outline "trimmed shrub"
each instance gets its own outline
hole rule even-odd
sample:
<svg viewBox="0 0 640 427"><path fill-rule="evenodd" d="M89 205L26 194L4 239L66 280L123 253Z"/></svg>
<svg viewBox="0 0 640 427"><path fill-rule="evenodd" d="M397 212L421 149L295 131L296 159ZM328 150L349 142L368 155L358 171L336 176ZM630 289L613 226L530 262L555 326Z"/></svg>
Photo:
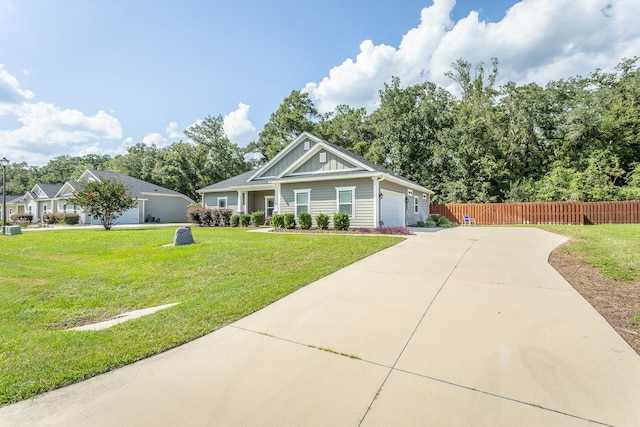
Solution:
<svg viewBox="0 0 640 427"><path fill-rule="evenodd" d="M264 223L265 218L264 211L259 210L252 213L251 214L251 224L257 227L262 226Z"/></svg>
<svg viewBox="0 0 640 427"><path fill-rule="evenodd" d="M202 216L204 207L200 206L189 206L186 213L187 217L187 220L191 223L197 225L202 225Z"/></svg>
<svg viewBox="0 0 640 427"><path fill-rule="evenodd" d="M249 214L241 214L240 217L240 223L242 227L247 227L250 225L251 221L251 215Z"/></svg>
<svg viewBox="0 0 640 427"><path fill-rule="evenodd" d="M437 226L436 222L431 220L426 220L424 224L425 227L432 228Z"/></svg>
<svg viewBox="0 0 640 427"><path fill-rule="evenodd" d="M316 222L317 228L321 229L322 230L327 230L329 227L329 220L330 220L329 216L323 213L321 213L316 216Z"/></svg>
<svg viewBox="0 0 640 427"><path fill-rule="evenodd" d="M301 229L310 229L312 225L312 219L311 214L307 212L304 212L299 215L298 219L300 226Z"/></svg>
<svg viewBox="0 0 640 427"><path fill-rule="evenodd" d="M63 217L63 222L68 225L76 225L79 223L80 219L80 215L76 213L65 213Z"/></svg>
<svg viewBox="0 0 640 427"><path fill-rule="evenodd" d="M333 220L334 224L334 228L337 230L345 231L349 229L350 225L350 222L348 214L344 212L338 212L334 214Z"/></svg>
<svg viewBox="0 0 640 427"><path fill-rule="evenodd" d="M44 214L43 215L42 220L45 224L49 224L51 225L59 223L63 221L64 217L62 213L53 213L49 212Z"/></svg>
<svg viewBox="0 0 640 427"><path fill-rule="evenodd" d="M29 213L17 213L10 216L10 220L14 223L21 226L22 227L28 227L33 221L33 214Z"/></svg>
<svg viewBox="0 0 640 427"><path fill-rule="evenodd" d="M284 219L284 228L289 229L294 229L296 226L295 215L292 213L285 213L284 215L283 213Z"/></svg>
<svg viewBox="0 0 640 427"><path fill-rule="evenodd" d="M275 214L277 215L273 215L272 220L272 226L275 228L284 228L284 215L280 214Z"/></svg>
<svg viewBox="0 0 640 427"><path fill-rule="evenodd" d="M231 227L238 227L240 224L240 214L233 214L230 219L231 225Z"/></svg>
<svg viewBox="0 0 640 427"><path fill-rule="evenodd" d="M187 208L187 218L190 223L205 227L227 226L231 225L231 217L233 213L232 209L224 208L221 209L217 208L211 208L200 206L195 206Z"/></svg>

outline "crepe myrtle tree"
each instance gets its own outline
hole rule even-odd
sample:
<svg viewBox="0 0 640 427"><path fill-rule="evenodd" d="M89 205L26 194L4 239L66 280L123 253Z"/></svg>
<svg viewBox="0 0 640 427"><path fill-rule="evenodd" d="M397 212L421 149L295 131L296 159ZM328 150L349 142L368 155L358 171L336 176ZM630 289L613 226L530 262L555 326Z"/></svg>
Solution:
<svg viewBox="0 0 640 427"><path fill-rule="evenodd" d="M100 221L105 230L110 230L115 223L116 219L129 209L135 207L137 201L131 197L129 188L123 183L116 179L105 179L98 181L91 181L85 184L81 190L74 193L75 197L68 199L68 202L81 206L92 218Z"/></svg>

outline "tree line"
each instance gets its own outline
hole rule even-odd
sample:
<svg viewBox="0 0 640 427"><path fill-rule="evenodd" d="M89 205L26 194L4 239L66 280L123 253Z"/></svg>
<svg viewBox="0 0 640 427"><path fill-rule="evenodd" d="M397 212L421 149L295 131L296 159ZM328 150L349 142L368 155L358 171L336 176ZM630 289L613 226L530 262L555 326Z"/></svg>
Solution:
<svg viewBox="0 0 640 427"><path fill-rule="evenodd" d="M79 157L59 156L40 168L21 163L9 165L7 189L11 194L23 194L35 183L59 183L76 178L87 168L116 171L170 188L197 200L197 189L234 176L266 162L300 134L307 131L356 153L435 191L434 201L440 203L478 203L534 201L599 201L640 199L640 71L637 58L622 60L612 73L596 70L586 77L577 76L550 82L544 87L533 83L518 85L511 82L497 88L498 62L495 58L487 69L483 63L472 64L460 58L446 75L457 85L457 92L453 93L428 81L403 87L399 78L393 77L379 92L379 107L369 114L366 109L340 105L331 113L320 114L308 94L295 90L286 97L254 141L244 148L232 143L224 132L222 116L208 117L184 131L186 139L162 148L139 143L129 148L126 154L113 157L90 155Z"/></svg>

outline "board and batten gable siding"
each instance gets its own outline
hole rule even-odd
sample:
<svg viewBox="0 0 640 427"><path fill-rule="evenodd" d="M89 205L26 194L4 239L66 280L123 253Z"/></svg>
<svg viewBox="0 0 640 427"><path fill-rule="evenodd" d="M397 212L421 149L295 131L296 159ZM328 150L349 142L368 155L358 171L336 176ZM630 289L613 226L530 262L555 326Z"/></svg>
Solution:
<svg viewBox="0 0 640 427"><path fill-rule="evenodd" d="M405 203L405 219L407 225L417 225L417 221L423 221L427 220L430 214L429 212L430 204L430 196L428 193L425 200L423 191L413 190L413 196L408 195L409 187L387 181L380 181L380 189L400 193L409 198L408 202ZM419 205L418 214L414 213L414 196L418 196L419 200Z"/></svg>
<svg viewBox="0 0 640 427"><path fill-rule="evenodd" d="M332 153L325 151L320 151L314 155L307 161L293 172L292 174L296 174L320 172L340 171L358 168L344 159ZM322 154L325 158L325 161L321 163L320 158Z"/></svg>
<svg viewBox="0 0 640 427"><path fill-rule="evenodd" d="M353 228L373 227L374 217L374 206L373 181L369 178L358 179L331 181L312 182L281 185L279 205L280 209L279 213L295 213L295 207L294 190L305 190L310 189L310 205L312 218L314 227L316 226L315 217L321 213L327 214L330 218L330 226L333 227L333 216L337 211L336 188L347 187L355 187L355 201L354 206L355 218L350 218L350 227Z"/></svg>
<svg viewBox="0 0 640 427"><path fill-rule="evenodd" d="M262 179L269 177L273 177L277 176L285 170L292 164L315 146L316 142L310 139L306 139L302 141L281 159L275 164L265 171L260 175ZM305 149L305 142L308 141L309 143L308 149Z"/></svg>
<svg viewBox="0 0 640 427"><path fill-rule="evenodd" d="M150 214L152 217L159 218L162 223L178 223L187 222L186 211L190 203L182 197L164 196L149 196L148 199L144 203L145 210L144 215Z"/></svg>
<svg viewBox="0 0 640 427"><path fill-rule="evenodd" d="M232 192L203 193L203 198L204 206L214 208L218 208L218 197L227 197L227 207L233 210L234 212L237 211L238 199L238 194L237 190Z"/></svg>

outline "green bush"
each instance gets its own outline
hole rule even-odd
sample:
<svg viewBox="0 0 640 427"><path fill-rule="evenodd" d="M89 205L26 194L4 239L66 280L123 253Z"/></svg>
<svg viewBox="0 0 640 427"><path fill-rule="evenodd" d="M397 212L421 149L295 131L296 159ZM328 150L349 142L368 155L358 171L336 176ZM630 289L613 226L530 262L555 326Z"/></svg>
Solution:
<svg viewBox="0 0 640 427"><path fill-rule="evenodd" d="M334 214L333 220L334 224L334 228L337 230L345 231L349 229L350 225L350 222L348 214L344 212L338 212Z"/></svg>
<svg viewBox="0 0 640 427"><path fill-rule="evenodd" d="M240 214L233 214L230 219L231 225L233 227L238 227L240 224Z"/></svg>
<svg viewBox="0 0 640 427"><path fill-rule="evenodd" d="M431 220L427 220L426 222L425 220L425 224L424 226L428 228L432 228L437 226L436 222Z"/></svg>
<svg viewBox="0 0 640 427"><path fill-rule="evenodd" d="M272 226L275 228L284 228L284 216L281 214L274 214L272 218Z"/></svg>
<svg viewBox="0 0 640 427"><path fill-rule="evenodd" d="M329 216L323 213L321 213L316 216L316 222L317 228L324 230L327 230L329 227Z"/></svg>
<svg viewBox="0 0 640 427"><path fill-rule="evenodd" d="M429 219L429 220L434 222L438 227L452 227L454 224L450 222L447 218L441 215L436 214L432 214Z"/></svg>
<svg viewBox="0 0 640 427"><path fill-rule="evenodd" d="M248 227L251 223L251 215L249 214L241 214L240 217L240 223L242 227Z"/></svg>
<svg viewBox="0 0 640 427"><path fill-rule="evenodd" d="M233 210L228 208L218 208L213 211L217 211L218 221L218 225L222 227L226 227L230 226L230 219L233 213Z"/></svg>
<svg viewBox="0 0 640 427"><path fill-rule="evenodd" d="M65 213L63 216L63 222L68 225L76 225L79 223L80 219L80 215L76 213Z"/></svg>
<svg viewBox="0 0 640 427"><path fill-rule="evenodd" d="M284 227L287 229L293 229L296 227L295 216L293 213L285 213L284 216Z"/></svg>
<svg viewBox="0 0 640 427"><path fill-rule="evenodd" d="M298 219L300 226L301 229L310 229L312 225L312 218L311 214L307 212L304 212L299 215Z"/></svg>
<svg viewBox="0 0 640 427"><path fill-rule="evenodd" d="M252 213L251 214L251 224L257 227L262 226L264 223L265 218L264 211L260 210L259 210Z"/></svg>
<svg viewBox="0 0 640 427"><path fill-rule="evenodd" d="M54 213L48 212L43 214L42 220L45 224L49 224L51 225L59 223L63 221L63 214L59 213Z"/></svg>

